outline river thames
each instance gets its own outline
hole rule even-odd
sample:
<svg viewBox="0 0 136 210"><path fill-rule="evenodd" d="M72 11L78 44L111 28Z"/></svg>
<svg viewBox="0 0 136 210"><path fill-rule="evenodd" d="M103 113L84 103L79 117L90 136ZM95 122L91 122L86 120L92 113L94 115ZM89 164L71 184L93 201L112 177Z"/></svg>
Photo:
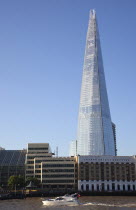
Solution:
<svg viewBox="0 0 136 210"><path fill-rule="evenodd" d="M136 197L130 196L132 197L124 196L100 196L82 196L84 197L80 197L79 202L81 203L77 206L62 206L56 207L58 206L52 207L47 207L42 205L42 199L40 198L31 198L21 199L1 200L0 202L0 210L36 210L40 209L53 210L95 210L109 210L116 209L123 210L132 209L132 210L136 209Z"/></svg>

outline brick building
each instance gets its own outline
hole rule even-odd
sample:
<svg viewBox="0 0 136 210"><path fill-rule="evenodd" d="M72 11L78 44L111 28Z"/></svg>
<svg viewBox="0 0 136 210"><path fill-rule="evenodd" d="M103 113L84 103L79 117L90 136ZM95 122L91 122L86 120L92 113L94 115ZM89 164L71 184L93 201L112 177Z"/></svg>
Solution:
<svg viewBox="0 0 136 210"><path fill-rule="evenodd" d="M136 157L134 156L78 156L78 190L85 191L135 191L136 189Z"/></svg>

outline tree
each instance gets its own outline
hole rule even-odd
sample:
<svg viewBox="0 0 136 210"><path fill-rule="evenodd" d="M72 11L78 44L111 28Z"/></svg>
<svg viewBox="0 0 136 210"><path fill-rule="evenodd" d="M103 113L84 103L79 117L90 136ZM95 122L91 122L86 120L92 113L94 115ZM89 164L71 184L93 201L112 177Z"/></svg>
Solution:
<svg viewBox="0 0 136 210"><path fill-rule="evenodd" d="M25 181L24 177L19 175L20 176L16 176L12 175L14 176L10 176L8 180L8 186L12 189L16 188L15 187L15 186L19 188L26 186L25 185Z"/></svg>
<svg viewBox="0 0 136 210"><path fill-rule="evenodd" d="M31 181L35 186L39 186L40 185L40 181L35 177L28 177L26 181L26 185L28 185Z"/></svg>

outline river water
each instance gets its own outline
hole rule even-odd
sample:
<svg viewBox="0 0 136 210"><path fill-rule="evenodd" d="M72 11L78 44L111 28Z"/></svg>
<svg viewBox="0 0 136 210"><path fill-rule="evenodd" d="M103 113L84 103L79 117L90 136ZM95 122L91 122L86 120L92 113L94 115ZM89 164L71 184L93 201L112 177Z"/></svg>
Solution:
<svg viewBox="0 0 136 210"><path fill-rule="evenodd" d="M47 207L42 205L42 199L40 198L34 198L18 199L4 200L0 200L0 210L36 210L40 209L53 210L113 210L113 209L117 210L117 209L121 210L125 210L129 209L136 210L136 197L130 196L131 197L125 196L101 196L83 196L79 198L80 205L78 206L62 206L56 207L58 206L52 207Z"/></svg>

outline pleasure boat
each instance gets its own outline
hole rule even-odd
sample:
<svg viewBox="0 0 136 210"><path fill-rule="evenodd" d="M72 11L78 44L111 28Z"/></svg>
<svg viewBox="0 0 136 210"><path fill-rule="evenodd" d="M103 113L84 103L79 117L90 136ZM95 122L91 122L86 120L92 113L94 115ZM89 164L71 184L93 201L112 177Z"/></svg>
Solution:
<svg viewBox="0 0 136 210"><path fill-rule="evenodd" d="M42 201L43 205L52 206L59 206L57 205L62 206L66 205L69 206L75 206L79 205L78 200L74 197L66 195L62 197L56 197L58 198L45 200Z"/></svg>

